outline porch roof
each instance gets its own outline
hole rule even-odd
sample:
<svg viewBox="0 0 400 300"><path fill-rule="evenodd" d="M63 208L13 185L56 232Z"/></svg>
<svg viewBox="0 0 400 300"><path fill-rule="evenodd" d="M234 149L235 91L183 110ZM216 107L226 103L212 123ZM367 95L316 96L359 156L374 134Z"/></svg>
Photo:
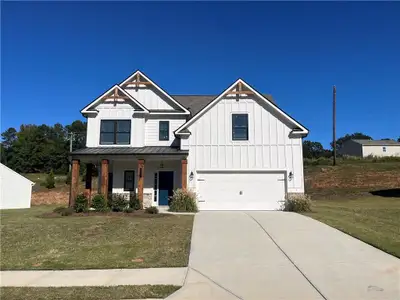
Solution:
<svg viewBox="0 0 400 300"><path fill-rule="evenodd" d="M71 156L84 155L137 155L135 154L144 155L177 155L188 154L188 150L182 150L178 148L166 146L147 146L143 147L93 147L80 149L75 151L71 152Z"/></svg>

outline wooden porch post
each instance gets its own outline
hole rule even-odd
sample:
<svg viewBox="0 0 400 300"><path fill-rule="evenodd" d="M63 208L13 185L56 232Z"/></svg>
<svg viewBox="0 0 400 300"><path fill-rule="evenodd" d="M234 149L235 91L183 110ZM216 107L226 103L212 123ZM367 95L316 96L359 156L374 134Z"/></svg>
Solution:
<svg viewBox="0 0 400 300"><path fill-rule="evenodd" d="M143 159L139 159L138 162L138 196L141 208L143 209L143 197L144 179L144 166L145 162Z"/></svg>
<svg viewBox="0 0 400 300"><path fill-rule="evenodd" d="M92 180L92 170L93 164L89 163L87 163L86 166L85 190L85 194L88 199L89 205L90 207L91 203L91 198Z"/></svg>
<svg viewBox="0 0 400 300"><path fill-rule="evenodd" d="M107 199L108 193L108 187L109 181L108 177L109 169L109 162L107 159L103 159L101 162L101 195L102 193L106 200Z"/></svg>
<svg viewBox="0 0 400 300"><path fill-rule="evenodd" d="M70 190L69 207L73 207L75 203L75 200L78 194L79 186L79 175L80 161L76 159L74 159L72 160L72 164L71 179Z"/></svg>
<svg viewBox="0 0 400 300"><path fill-rule="evenodd" d="M182 182L182 189L185 190L187 189L187 159L182 159L181 164L181 168L182 168L181 172Z"/></svg>

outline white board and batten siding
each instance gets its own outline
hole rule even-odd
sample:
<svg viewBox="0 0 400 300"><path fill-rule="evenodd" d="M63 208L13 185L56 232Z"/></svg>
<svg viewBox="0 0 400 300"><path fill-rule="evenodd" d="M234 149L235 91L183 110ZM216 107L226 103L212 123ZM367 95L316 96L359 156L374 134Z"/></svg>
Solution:
<svg viewBox="0 0 400 300"><path fill-rule="evenodd" d="M134 85L129 85L125 87L124 86L124 90L149 110L172 110L176 109L176 105L174 105L165 99L165 95L161 95L161 93L154 88L146 87L142 85L137 89Z"/></svg>
<svg viewBox="0 0 400 300"><path fill-rule="evenodd" d="M87 147L119 147L124 146L139 147L143 147L145 139L144 135L145 119L144 114L140 113L136 113L132 106L128 104L118 104L115 106L110 103L100 103L96 108L98 111L98 113L89 115L87 119ZM100 145L100 128L101 120L131 120L131 145Z"/></svg>
<svg viewBox="0 0 400 300"><path fill-rule="evenodd" d="M2 164L0 164L0 209L11 209L30 208L31 204L31 197L33 182Z"/></svg>
<svg viewBox="0 0 400 300"><path fill-rule="evenodd" d="M298 136L290 136L292 129L288 123L274 113L271 108L257 99L253 98L240 99L240 101L225 97L213 106L189 127L191 134L188 139L182 139L182 149L189 149L188 166L188 175L193 171L194 178L188 182L188 186L198 192L200 199L209 197L208 192L201 188L206 178L208 182L213 179L213 173L219 170L224 171L219 174L219 184L229 181L228 186L235 186L236 179L242 181L248 195L253 188L258 193L262 192L269 193L268 189L274 193L274 197L283 198L285 193L304 193L302 138ZM232 141L232 116L236 113L248 113L248 141ZM287 177L290 172L294 175L290 181ZM263 182L267 183L264 189L259 187ZM253 185L258 181L258 189ZM231 171L231 177L226 171ZM225 197L222 191L220 197ZM269 204L263 203L266 208Z"/></svg>

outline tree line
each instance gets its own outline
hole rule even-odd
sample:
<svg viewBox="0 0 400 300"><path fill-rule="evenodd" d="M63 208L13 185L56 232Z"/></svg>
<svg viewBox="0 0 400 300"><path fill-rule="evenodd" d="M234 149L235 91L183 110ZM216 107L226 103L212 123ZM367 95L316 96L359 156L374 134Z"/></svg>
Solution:
<svg viewBox="0 0 400 300"><path fill-rule="evenodd" d="M67 173L69 168L69 160L68 156L70 149L70 142L71 134L73 134L72 145L72 150L83 148L86 142L86 122L78 120L64 126L60 123L50 126L44 124L40 125L21 125L19 129L9 128L1 134L2 140L0 146L1 162L19 173L47 173L51 171L58 174Z"/></svg>
<svg viewBox="0 0 400 300"><path fill-rule="evenodd" d="M87 123L77 120L66 126L58 123L52 126L44 125L21 125L18 131L14 128L9 128L1 134L2 140L0 146L1 162L11 168L20 173L48 173L51 171L58 174L64 174L68 172L69 164L70 138L73 133L72 146L73 150L79 149L85 147ZM331 149L324 149L321 143L315 141L305 140L303 143L303 156L310 159L324 157L332 157L333 144L331 142ZM358 132L351 134L347 134L336 141L338 151L345 141L352 139L371 139L373 138L363 133ZM400 136L397 140L400 141Z"/></svg>
<svg viewBox="0 0 400 300"><path fill-rule="evenodd" d="M311 159L314 158L319 158L323 157L328 158L333 156L333 143L330 144L330 149L324 149L323 145L319 142L307 140L303 141L303 157ZM370 136L360 132L358 132L351 134L347 134L343 136L336 140L336 150L340 150L343 144L347 141L353 139L365 139L370 140L374 139ZM390 138L385 138L381 140L395 140ZM400 137L398 137L397 141L400 142Z"/></svg>

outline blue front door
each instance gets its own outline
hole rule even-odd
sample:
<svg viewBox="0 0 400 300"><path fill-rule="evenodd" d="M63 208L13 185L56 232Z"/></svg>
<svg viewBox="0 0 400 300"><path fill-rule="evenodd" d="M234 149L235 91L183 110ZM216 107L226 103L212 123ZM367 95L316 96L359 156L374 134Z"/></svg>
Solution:
<svg viewBox="0 0 400 300"><path fill-rule="evenodd" d="M173 192L173 172L171 171L160 171L159 174L159 205L169 205L169 197L172 196Z"/></svg>

